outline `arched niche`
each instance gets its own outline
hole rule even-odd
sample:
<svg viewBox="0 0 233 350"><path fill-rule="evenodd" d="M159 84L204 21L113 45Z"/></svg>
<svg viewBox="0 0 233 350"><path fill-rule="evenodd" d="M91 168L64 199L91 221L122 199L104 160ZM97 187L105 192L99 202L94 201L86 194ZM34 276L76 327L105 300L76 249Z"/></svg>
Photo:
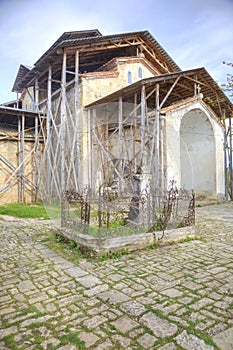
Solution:
<svg viewBox="0 0 233 350"><path fill-rule="evenodd" d="M200 109L193 109L185 114L181 120L180 131L180 143L181 177L181 187L191 190L192 188L198 197L208 198L216 195L216 167L215 144L214 132L210 121L207 115Z"/></svg>

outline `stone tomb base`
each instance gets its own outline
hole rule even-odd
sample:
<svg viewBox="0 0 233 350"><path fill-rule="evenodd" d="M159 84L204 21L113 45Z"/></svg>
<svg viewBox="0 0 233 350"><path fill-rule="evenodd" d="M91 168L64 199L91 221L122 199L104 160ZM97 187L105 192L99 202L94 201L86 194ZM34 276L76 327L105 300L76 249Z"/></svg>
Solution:
<svg viewBox="0 0 233 350"><path fill-rule="evenodd" d="M162 231L158 231L145 233L140 233L122 236L115 237L111 237L97 238L91 236L76 232L73 230L64 228L60 228L59 232L63 237L67 239L75 242L79 246L82 251L88 255L99 257L105 254L122 251L133 251L156 245L158 246L175 243L187 238L195 238L195 232L194 227L190 226L188 227L178 228L165 231L164 236Z"/></svg>

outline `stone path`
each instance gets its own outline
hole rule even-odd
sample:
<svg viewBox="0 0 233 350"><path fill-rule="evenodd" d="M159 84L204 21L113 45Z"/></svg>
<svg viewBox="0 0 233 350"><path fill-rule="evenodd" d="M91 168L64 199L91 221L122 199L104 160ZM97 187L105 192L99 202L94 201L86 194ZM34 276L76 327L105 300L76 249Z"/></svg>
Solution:
<svg viewBox="0 0 233 350"><path fill-rule="evenodd" d="M233 350L233 203L197 208L196 234L204 239L129 254L115 260L99 261L89 261L81 258L76 264L69 261L69 256L65 259L46 247L37 233L41 232L45 234L49 230L48 223L41 221L27 221L2 218L0 222L0 329L0 349L57 349L61 350L84 349L106 350L111 349L157 349L164 350L183 349L194 350Z"/></svg>

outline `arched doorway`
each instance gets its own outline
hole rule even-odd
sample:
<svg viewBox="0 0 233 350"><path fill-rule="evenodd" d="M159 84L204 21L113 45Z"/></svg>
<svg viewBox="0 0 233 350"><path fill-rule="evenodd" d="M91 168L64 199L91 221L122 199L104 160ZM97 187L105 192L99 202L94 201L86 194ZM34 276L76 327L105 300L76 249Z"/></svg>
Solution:
<svg viewBox="0 0 233 350"><path fill-rule="evenodd" d="M201 109L195 109L186 113L181 120L180 133L181 177L181 187L185 188L189 190L193 189L198 197L206 198L216 196L216 168L215 145L215 140L212 126L208 117Z"/></svg>

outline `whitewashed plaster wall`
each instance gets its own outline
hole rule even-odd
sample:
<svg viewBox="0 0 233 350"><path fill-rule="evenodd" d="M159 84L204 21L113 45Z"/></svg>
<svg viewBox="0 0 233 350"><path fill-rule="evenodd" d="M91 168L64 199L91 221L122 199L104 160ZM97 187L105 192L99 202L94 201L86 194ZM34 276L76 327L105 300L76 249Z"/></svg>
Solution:
<svg viewBox="0 0 233 350"><path fill-rule="evenodd" d="M184 187L188 189L194 189L198 197L207 198L223 198L225 189L224 182L224 151L223 147L224 133L223 129L215 117L206 106L202 100L198 100L187 105L175 108L166 114L167 152L167 176L168 180L175 179L179 187Z"/></svg>

